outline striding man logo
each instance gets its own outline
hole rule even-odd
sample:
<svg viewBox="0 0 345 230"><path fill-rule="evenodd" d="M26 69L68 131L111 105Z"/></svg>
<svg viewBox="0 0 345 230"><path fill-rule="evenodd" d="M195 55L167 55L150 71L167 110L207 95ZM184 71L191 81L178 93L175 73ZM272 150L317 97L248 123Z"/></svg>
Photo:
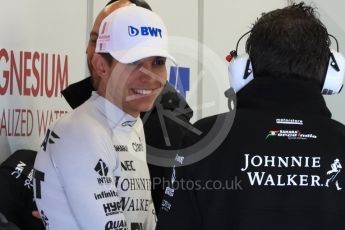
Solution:
<svg viewBox="0 0 345 230"><path fill-rule="evenodd" d="M329 183L334 184L335 184L336 188L339 191L343 189L339 186L338 179L340 171L341 173L342 167L342 166L339 160L340 159L335 159L333 163L331 165L331 170L327 171L328 178L327 179L325 186L328 187L329 187Z"/></svg>

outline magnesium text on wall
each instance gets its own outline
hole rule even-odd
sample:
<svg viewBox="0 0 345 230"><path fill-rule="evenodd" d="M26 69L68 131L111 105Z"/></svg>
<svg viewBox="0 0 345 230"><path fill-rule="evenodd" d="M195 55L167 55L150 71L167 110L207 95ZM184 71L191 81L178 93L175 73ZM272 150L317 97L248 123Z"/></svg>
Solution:
<svg viewBox="0 0 345 230"><path fill-rule="evenodd" d="M60 106L59 101L63 100L60 92L69 85L69 59L68 55L59 53L51 53L39 51L20 51L4 48L0 48L0 96L1 100L0 115L0 135L2 139L10 140L16 137L15 142L11 145L18 146L21 142L24 148L28 148L37 149L39 142L43 137L48 127L55 121L70 109L66 106ZM20 141L19 137L23 140Z"/></svg>

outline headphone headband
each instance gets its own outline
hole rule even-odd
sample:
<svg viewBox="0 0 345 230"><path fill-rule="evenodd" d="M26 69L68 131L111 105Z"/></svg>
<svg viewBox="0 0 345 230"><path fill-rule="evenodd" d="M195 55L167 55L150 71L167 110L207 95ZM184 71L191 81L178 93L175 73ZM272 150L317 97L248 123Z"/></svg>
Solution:
<svg viewBox="0 0 345 230"><path fill-rule="evenodd" d="M241 36L237 42L235 50L231 51L229 55L226 58L229 63L228 72L230 84L236 93L244 87L251 81L254 79L254 71L248 54L238 56L238 47L241 40L252 31L250 30ZM325 74L323 86L321 92L327 95L340 93L342 88L345 74L345 59L343 55L339 53L339 47L337 39L332 34L327 34L336 41L337 51L331 50L326 74Z"/></svg>

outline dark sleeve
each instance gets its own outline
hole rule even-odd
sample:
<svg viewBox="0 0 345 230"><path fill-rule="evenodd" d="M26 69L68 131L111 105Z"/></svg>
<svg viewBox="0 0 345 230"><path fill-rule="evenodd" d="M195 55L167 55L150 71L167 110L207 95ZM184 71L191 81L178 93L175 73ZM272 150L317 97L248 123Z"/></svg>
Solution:
<svg viewBox="0 0 345 230"><path fill-rule="evenodd" d="M202 223L202 219L200 215L198 206L196 190L198 189L198 182L191 178L191 166L185 166L183 167L178 167L172 168L172 182L170 182L170 186L166 187L161 207L158 218L157 230L177 230L175 229L184 230L192 230L201 229Z"/></svg>
<svg viewBox="0 0 345 230"><path fill-rule="evenodd" d="M0 229L3 230L21 230L11 222L9 222L5 216L1 213L0 214Z"/></svg>
<svg viewBox="0 0 345 230"><path fill-rule="evenodd" d="M13 222L17 222L19 219L17 215L16 216L17 210L21 210L23 207L22 203L23 201L23 196L24 195L19 192L21 189L20 185L16 180L11 174L12 170L9 168L0 166L0 179L1 183L0 194L0 212L4 214L8 220L12 221Z"/></svg>
<svg viewBox="0 0 345 230"><path fill-rule="evenodd" d="M165 189L161 206L158 217L157 229L162 230L184 229L189 230L198 229L202 229L203 223L202 209L208 206L202 203L198 197L204 187L202 181L199 177L200 167L197 162L184 166L183 165L190 160L188 160L189 154L193 154L193 149L187 150L189 147L194 146L194 149L202 148L209 143L203 143L202 139L208 135L213 135L209 133L215 122L217 117L215 116L205 120L201 120L192 125L192 126L201 132L201 135L197 135L193 132L187 132L187 134L183 136L180 150L178 154L179 158L176 157L171 165L176 165L170 169L170 184ZM220 130L216 126L216 130Z"/></svg>
<svg viewBox="0 0 345 230"><path fill-rule="evenodd" d="M17 225L20 229L33 230L37 230L44 229L40 220L32 216L32 211L36 209L33 199L32 180L29 179L33 177L31 173L36 154L36 151L26 150L18 150L3 162L0 166L0 180L1 184L0 193L0 212L4 214L9 221ZM21 171L17 169L22 169Z"/></svg>

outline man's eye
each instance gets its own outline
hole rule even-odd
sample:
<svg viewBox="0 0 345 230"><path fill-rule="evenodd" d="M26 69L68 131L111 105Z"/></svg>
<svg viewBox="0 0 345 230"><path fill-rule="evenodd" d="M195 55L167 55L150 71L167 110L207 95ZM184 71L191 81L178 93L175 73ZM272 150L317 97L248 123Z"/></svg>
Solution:
<svg viewBox="0 0 345 230"><path fill-rule="evenodd" d="M154 64L157 65L165 65L166 61L166 58L160 57L158 59L157 57L154 61Z"/></svg>

